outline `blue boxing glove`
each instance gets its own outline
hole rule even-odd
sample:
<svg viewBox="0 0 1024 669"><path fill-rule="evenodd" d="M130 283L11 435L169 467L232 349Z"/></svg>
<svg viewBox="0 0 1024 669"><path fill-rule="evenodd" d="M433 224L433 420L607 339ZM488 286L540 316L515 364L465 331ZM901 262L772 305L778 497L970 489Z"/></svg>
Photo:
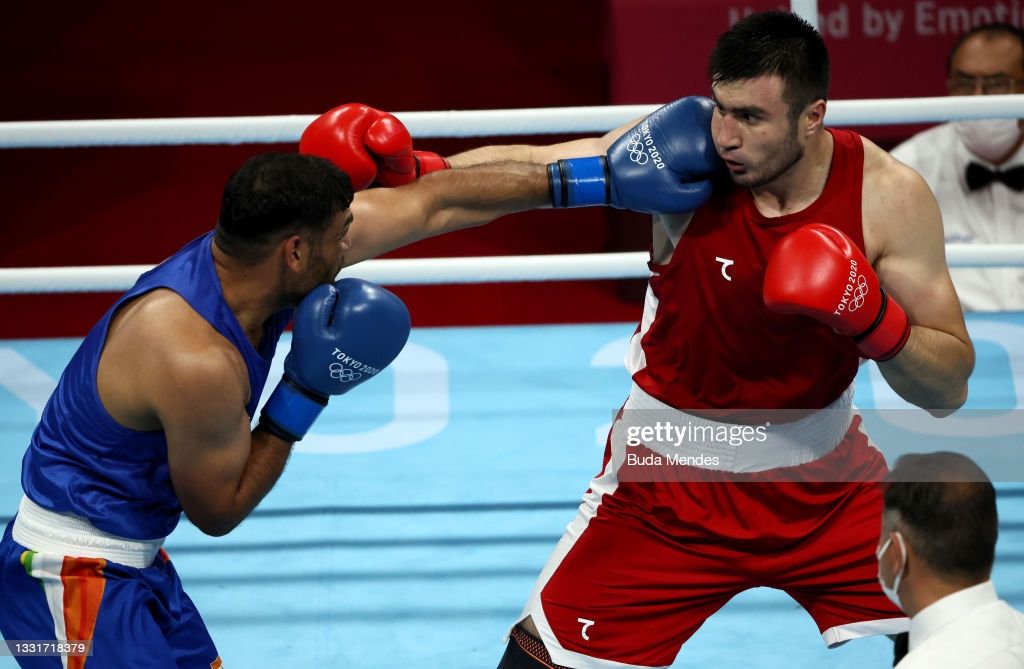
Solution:
<svg viewBox="0 0 1024 669"><path fill-rule="evenodd" d="M303 437L327 404L329 396L343 394L373 377L395 359L407 342L411 325L408 310L399 298L382 287L359 279L345 278L336 282L319 286L305 297L295 312L291 350L285 360L283 378L264 406L258 427L289 442L298 441Z"/></svg>
<svg viewBox="0 0 1024 669"><path fill-rule="evenodd" d="M680 213L694 211L707 200L712 190L711 179L725 167L716 152L711 133L711 120L715 105L709 98L693 96L677 100L658 109L617 139L609 148L607 156L566 159L548 165L548 174L554 208L604 205L650 213Z"/></svg>

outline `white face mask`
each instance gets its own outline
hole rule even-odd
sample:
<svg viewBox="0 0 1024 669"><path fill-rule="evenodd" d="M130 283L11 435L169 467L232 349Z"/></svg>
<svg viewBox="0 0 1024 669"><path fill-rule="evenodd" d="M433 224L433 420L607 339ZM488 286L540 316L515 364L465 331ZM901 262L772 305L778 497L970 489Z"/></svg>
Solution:
<svg viewBox="0 0 1024 669"><path fill-rule="evenodd" d="M1006 156L1014 147L1021 137L1021 131L1018 121L1014 119L992 119L984 120L957 121L953 124L956 131L968 150L976 156L991 163L995 163Z"/></svg>
<svg viewBox="0 0 1024 669"><path fill-rule="evenodd" d="M902 537L899 532L894 532L890 536L876 552L876 558L879 562L878 574L877 578L883 592L887 597L898 609L903 610L898 592L901 581L906 564L907 558L907 554L904 547ZM902 555L900 568L894 579L893 585L890 589L884 582L881 575L880 561L892 541L893 537L896 538Z"/></svg>

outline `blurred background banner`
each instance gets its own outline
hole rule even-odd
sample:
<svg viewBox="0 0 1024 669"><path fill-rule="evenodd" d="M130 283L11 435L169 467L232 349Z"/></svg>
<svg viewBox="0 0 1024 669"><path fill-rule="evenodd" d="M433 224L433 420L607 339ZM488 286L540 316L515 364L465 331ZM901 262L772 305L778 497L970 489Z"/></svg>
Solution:
<svg viewBox="0 0 1024 669"><path fill-rule="evenodd" d="M447 0L443 3L392 2L387 5L315 1L296 6L260 0L241 5L187 1L168 5L149 5L113 0L60 7L14 3L0 4L0 121L301 114L317 114L345 102L358 101L391 111L518 108L666 102L682 95L709 93L705 63L716 37L745 13L789 5L778 2L689 0L522 0L512 3ZM295 151L295 144L0 150L0 197L4 203L0 267L154 264L215 224L223 182L246 157L265 150ZM819 22L833 59L832 99L944 95L945 57L956 37L974 25L994 20L1024 22L1022 0L976 1L915 0L874 2L821 0ZM636 321L640 316L642 280L398 288L418 326ZM495 224L426 241L394 253L393 257L466 256L647 250L651 232L645 216L601 209L521 214ZM114 300L114 294L0 296L0 312L20 315L0 320L0 337L81 336ZM559 136L423 140L418 147L450 154L485 143L557 141ZM861 131L887 149L923 126L860 127Z"/></svg>

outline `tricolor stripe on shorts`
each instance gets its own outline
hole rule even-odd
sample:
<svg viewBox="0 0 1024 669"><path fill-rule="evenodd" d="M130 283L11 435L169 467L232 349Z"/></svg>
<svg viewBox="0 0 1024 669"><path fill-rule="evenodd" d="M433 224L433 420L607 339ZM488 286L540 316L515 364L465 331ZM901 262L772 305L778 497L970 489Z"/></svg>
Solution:
<svg viewBox="0 0 1024 669"><path fill-rule="evenodd" d="M27 550L22 553L20 560L28 575L39 581L43 588L48 607L54 622L55 640L87 641L92 639L106 583L104 572L107 561L101 558L80 558L52 555ZM84 669L87 656L62 656L62 664L65 669Z"/></svg>

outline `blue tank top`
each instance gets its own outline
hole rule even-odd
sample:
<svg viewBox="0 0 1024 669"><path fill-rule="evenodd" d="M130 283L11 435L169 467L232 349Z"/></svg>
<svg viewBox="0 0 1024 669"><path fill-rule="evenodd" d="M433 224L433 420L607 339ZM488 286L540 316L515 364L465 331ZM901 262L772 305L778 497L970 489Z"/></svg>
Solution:
<svg viewBox="0 0 1024 669"><path fill-rule="evenodd" d="M246 408L251 418L256 410L280 336L292 316L292 310L282 311L266 321L259 351L252 346L225 300L213 260L211 232L194 240L156 268L142 275L131 289L117 301L88 334L66 368L47 403L23 461L22 486L28 497L44 508L85 518L99 529L126 538L149 540L165 537L177 526L182 510L170 480L165 433L161 430L140 432L123 427L110 416L99 399L96 373L112 316L128 301L156 288L172 289L239 350L247 366L251 396Z"/></svg>

